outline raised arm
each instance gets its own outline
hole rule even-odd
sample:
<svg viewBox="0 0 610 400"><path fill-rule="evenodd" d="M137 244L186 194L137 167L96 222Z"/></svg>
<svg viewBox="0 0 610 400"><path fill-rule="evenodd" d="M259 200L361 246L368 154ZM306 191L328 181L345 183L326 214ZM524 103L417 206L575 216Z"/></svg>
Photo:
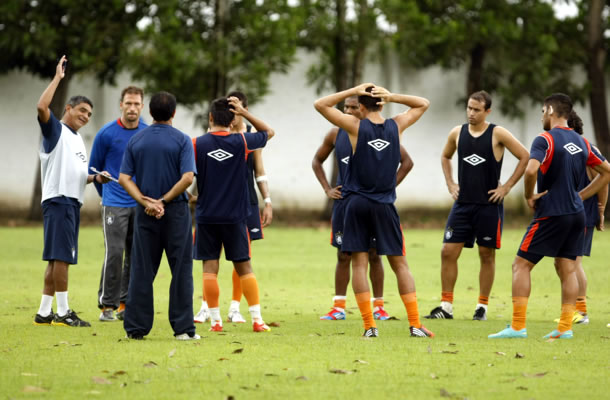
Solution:
<svg viewBox="0 0 610 400"><path fill-rule="evenodd" d="M337 104L352 96L371 95L365 91L365 89L374 85L371 83L364 83L353 88L323 97L315 101L314 104L315 109L327 119L331 123L347 131L350 136L356 136L358 131L360 120L352 115L346 114L336 108Z"/></svg>
<svg viewBox="0 0 610 400"><path fill-rule="evenodd" d="M270 140L275 134L274 130L268 125L263 121L251 114L247 109L243 107L239 99L235 97L229 97L229 102L232 107L231 111L236 115L240 115L247 119L253 126L258 132L263 131L267 132L267 140Z"/></svg>
<svg viewBox="0 0 610 400"><path fill-rule="evenodd" d="M65 55L62 56L57 65L55 75L51 82L42 94L37 104L37 108L38 116L39 120L43 123L48 123L50 116L50 112L49 107L54 95L57 88L61 80L65 75L65 70L63 64L67 60ZM58 116L59 119L62 116Z"/></svg>
<svg viewBox="0 0 610 400"><path fill-rule="evenodd" d="M400 133L413 124L420 118L429 107L430 101L422 97L392 93L385 88L376 86L372 89L371 96L379 98L382 100L377 104L382 105L392 102L404 105L410 108L410 109L398 115L393 118L397 124L399 132Z"/></svg>
<svg viewBox="0 0 610 400"><path fill-rule="evenodd" d="M272 204L268 185L268 181L264 167L262 155L262 149L257 149L253 153L254 174L258 189L263 198L264 204L262 215L262 226L265 227L269 226L272 222L273 216Z"/></svg>
<svg viewBox="0 0 610 400"><path fill-rule="evenodd" d="M401 159L399 169L398 167L396 178L396 185L398 186L404 179L409 172L410 172L414 165L413 161L408 153L405 148L401 144L400 149Z"/></svg>
<svg viewBox="0 0 610 400"><path fill-rule="evenodd" d="M448 138L441 155L441 165L448 190L453 199L457 200L459 193L459 185L453 180L451 160L457 148L457 141L459 136L460 128L461 127L457 126L449 132Z"/></svg>
<svg viewBox="0 0 610 400"><path fill-rule="evenodd" d="M331 152L334 150L336 138L339 129L335 127L330 130L326 135L323 142L316 152L312 161L312 168L316 177L320 183L325 193L329 198L336 199L341 199L341 185L334 188L331 187L324 172L322 165L327 159Z"/></svg>
<svg viewBox="0 0 610 400"><path fill-rule="evenodd" d="M519 161L513 173L504 185L499 184L498 188L488 191L490 195L489 202L501 202L523 175L529 159L529 152L509 131L502 127L496 126L494 129L494 135L497 135L498 142L500 143L514 155Z"/></svg>

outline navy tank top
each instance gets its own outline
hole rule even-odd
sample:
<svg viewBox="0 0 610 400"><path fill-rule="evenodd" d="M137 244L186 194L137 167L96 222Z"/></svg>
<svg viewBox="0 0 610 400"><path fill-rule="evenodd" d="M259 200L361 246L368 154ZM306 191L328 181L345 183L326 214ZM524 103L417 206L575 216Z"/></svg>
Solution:
<svg viewBox="0 0 610 400"><path fill-rule="evenodd" d="M345 181L346 176L349 163L351 157L352 149L351 143L349 139L349 135L344 129L339 129L335 141L335 154L337 159L338 167L337 185L342 185Z"/></svg>

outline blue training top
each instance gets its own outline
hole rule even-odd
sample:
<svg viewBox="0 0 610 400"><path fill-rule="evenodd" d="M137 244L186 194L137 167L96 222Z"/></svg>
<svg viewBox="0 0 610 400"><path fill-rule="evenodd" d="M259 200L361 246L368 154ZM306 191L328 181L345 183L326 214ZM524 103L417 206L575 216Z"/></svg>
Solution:
<svg viewBox="0 0 610 400"><path fill-rule="evenodd" d="M352 152L352 147L351 143L349 139L349 134L345 130L340 128L336 136L335 141L335 154L337 159L338 167L337 185L341 185L345 182L350 159Z"/></svg>
<svg viewBox="0 0 610 400"><path fill-rule="evenodd" d="M360 121L356 150L350 160L345 181L342 190L344 197L352 193L356 193L380 203L393 203L396 198L396 174L400 159L400 144L398 128L396 122L392 119L387 119L381 124L373 124L368 118Z"/></svg>
<svg viewBox="0 0 610 400"><path fill-rule="evenodd" d="M119 118L104 125L97 134L94 140L89 161L89 167L93 167L100 171L108 171L113 177L118 178L123 157L126 148L129 141L135 134L149 126L140 120L138 126L133 129L126 129ZM122 207L134 207L137 203L118 183L111 181L103 185L94 181L95 187L102 199L103 206Z"/></svg>
<svg viewBox="0 0 610 400"><path fill-rule="evenodd" d="M247 166L247 157L252 151L265 146L268 137L267 132L263 131L254 133L232 133L222 131L205 134L193 140L196 156L198 197L195 214L197 223L218 224L231 224L243 221L250 215L249 196L247 182L247 175L252 173Z"/></svg>
<svg viewBox="0 0 610 400"><path fill-rule="evenodd" d="M531 146L530 159L536 159L541 163L537 179L537 185L538 193L548 190L547 194L541 197L537 202L534 218L553 216L575 214L583 211L583 203L578 194L578 190L585 187L586 171L586 166L592 166L599 165L605 160L601 154L592 148L587 140L576 133L572 129L565 127L556 127L547 132L544 132L535 138Z"/></svg>
<svg viewBox="0 0 610 400"><path fill-rule="evenodd" d="M169 125L163 124L154 124L135 134L129 141L126 148L121 166L120 172L132 176L137 176L137 184L142 194L158 200L173 187L182 177L187 172L197 172L195 165L193 148L189 137L185 134ZM186 194L182 193L173 201L188 201Z"/></svg>

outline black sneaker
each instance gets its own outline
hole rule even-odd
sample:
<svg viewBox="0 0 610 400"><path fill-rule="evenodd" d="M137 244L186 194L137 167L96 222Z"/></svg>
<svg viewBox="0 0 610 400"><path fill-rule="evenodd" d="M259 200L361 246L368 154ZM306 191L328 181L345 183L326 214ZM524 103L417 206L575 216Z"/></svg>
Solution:
<svg viewBox="0 0 610 400"><path fill-rule="evenodd" d="M485 321L487 320L486 315L486 311L484 307L478 307L475 311L473 318L473 320Z"/></svg>
<svg viewBox="0 0 610 400"><path fill-rule="evenodd" d="M124 309L120 311L117 311L115 315L118 320L124 320L124 317L125 309Z"/></svg>
<svg viewBox="0 0 610 400"><path fill-rule="evenodd" d="M36 314L34 321L35 326L36 325L51 325L55 315L52 310L49 315L45 317L41 316L40 314Z"/></svg>
<svg viewBox="0 0 610 400"><path fill-rule="evenodd" d="M52 325L58 326L81 327L91 327L90 323L85 321L81 320L74 311L68 310L67 314L61 317L56 313L52 322Z"/></svg>
<svg viewBox="0 0 610 400"><path fill-rule="evenodd" d="M144 338L144 336L139 334L132 334L128 333L127 335L126 333L126 339L137 340L143 340Z"/></svg>
<svg viewBox="0 0 610 400"><path fill-rule="evenodd" d="M378 330L376 327L372 327L366 330L365 330L362 336L365 337L378 337Z"/></svg>
<svg viewBox="0 0 610 400"><path fill-rule="evenodd" d="M452 314L447 312L440 306L439 306L435 308L429 313L431 314L424 317L427 319L453 319L453 315Z"/></svg>
<svg viewBox="0 0 610 400"><path fill-rule="evenodd" d="M415 328L414 326L410 326L409 331L410 329L410 336L413 337L429 337L431 338L435 336L434 333L429 330L422 325L421 324L420 328Z"/></svg>

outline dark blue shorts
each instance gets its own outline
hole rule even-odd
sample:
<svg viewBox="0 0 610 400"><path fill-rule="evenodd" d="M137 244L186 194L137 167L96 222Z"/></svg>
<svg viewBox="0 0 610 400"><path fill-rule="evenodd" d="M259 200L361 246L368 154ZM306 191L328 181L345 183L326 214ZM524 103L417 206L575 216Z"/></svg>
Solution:
<svg viewBox="0 0 610 400"><path fill-rule="evenodd" d="M258 240L264 238L262 226L261 221L261 217L259 209L258 204L251 204L250 207L251 214L247 219L247 224L250 240Z"/></svg>
<svg viewBox="0 0 610 400"><path fill-rule="evenodd" d="M77 264L78 258L78 241L80 217L80 204L75 200L67 199L62 197L45 200L42 204L44 231L44 247L42 259L46 261L57 260L65 262L69 264Z"/></svg>
<svg viewBox="0 0 610 400"><path fill-rule="evenodd" d="M487 247L499 249L501 246L501 239L504 215L503 204L491 204L487 205L459 203L455 202L449 215L445 229L443 243L464 243L464 247L470 248L474 247L475 237L477 245Z"/></svg>
<svg viewBox="0 0 610 400"><path fill-rule="evenodd" d="M250 241L248 235L248 230L245 220L244 222L233 224L197 224L197 228L195 234L194 258L198 260L215 260L219 259L222 248L224 247L226 260L239 262L249 260L251 256L250 251Z"/></svg>
<svg viewBox="0 0 610 400"><path fill-rule="evenodd" d="M333 205L331 220L331 245L337 248L341 248L344 228L343 230L346 200L334 200Z"/></svg>
<svg viewBox="0 0 610 400"><path fill-rule="evenodd" d="M368 252L371 247L376 247L378 255L405 255L404 238L395 206L390 203L379 203L357 194L349 196L346 200L344 222L344 230L341 247L342 252Z"/></svg>
<svg viewBox="0 0 610 400"><path fill-rule="evenodd" d="M574 260L583 254L583 247L585 232L585 217L584 212L575 214L537 218L533 220L527 229L520 246L517 255L535 264L536 264L545 256L566 258Z"/></svg>
<svg viewBox="0 0 610 400"><path fill-rule="evenodd" d="M593 235L595 229L594 225L593 227L586 227L585 229L585 233L583 243L583 256L590 256L591 254Z"/></svg>

